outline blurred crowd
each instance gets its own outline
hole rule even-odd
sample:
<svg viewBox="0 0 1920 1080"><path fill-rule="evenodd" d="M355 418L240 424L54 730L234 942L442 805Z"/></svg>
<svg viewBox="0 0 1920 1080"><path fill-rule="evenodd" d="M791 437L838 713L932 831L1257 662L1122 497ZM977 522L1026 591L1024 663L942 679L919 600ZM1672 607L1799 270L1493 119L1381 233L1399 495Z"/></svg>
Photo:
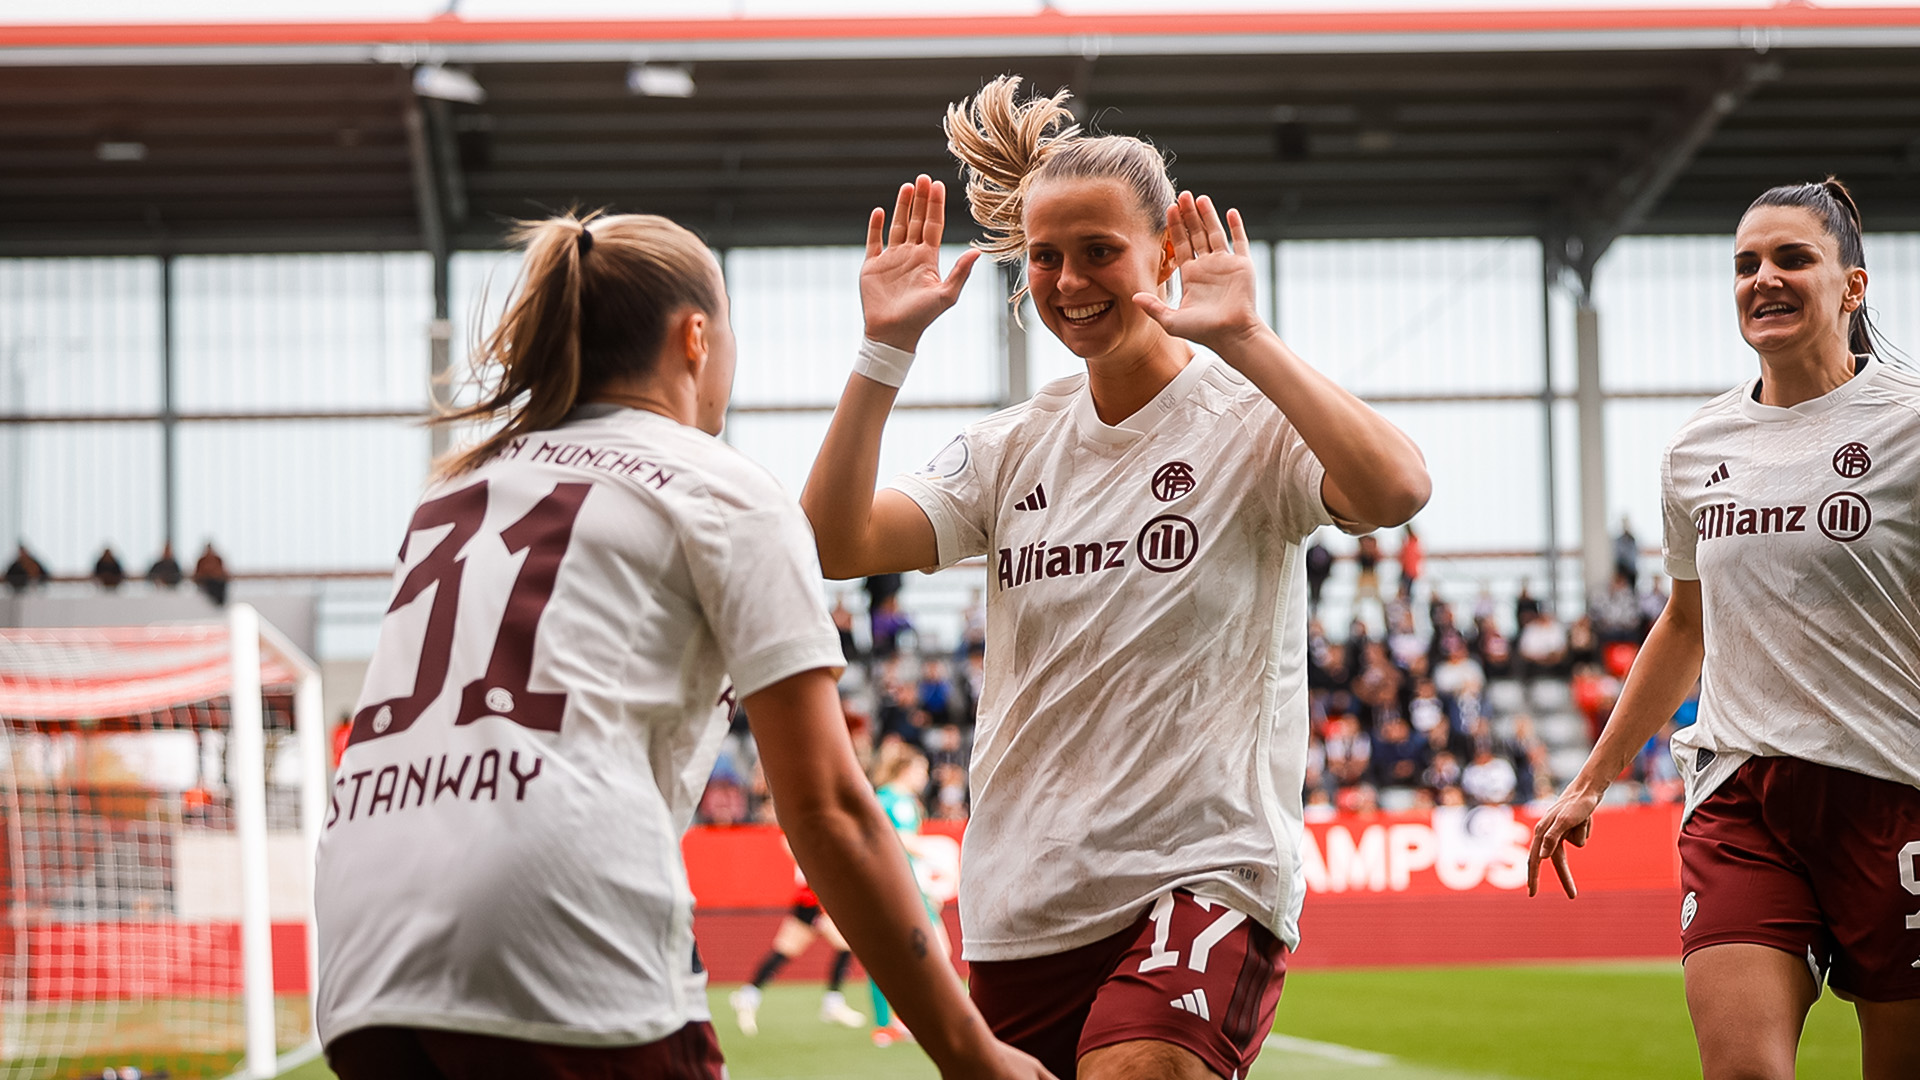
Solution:
<svg viewBox="0 0 1920 1080"><path fill-rule="evenodd" d="M173 589L190 580L214 605L224 605L231 576L213 544L208 542L197 560L190 576L186 574L176 557L171 542L167 542L144 575L145 580L158 588ZM54 578L24 542L18 544L15 557L4 572L4 580L15 595L43 586ZM116 591L129 580L129 574L109 544L103 548L92 569L90 579L102 589L109 592Z"/></svg>
<svg viewBox="0 0 1920 1080"><path fill-rule="evenodd" d="M969 808L968 770L979 699L984 683L985 599L976 591L964 613L957 647L949 651L925 648L911 618L900 606L901 575L887 574L866 579L862 586L867 603L864 614L855 615L844 592L836 597L831 612L848 665L840 683L842 709L855 753L864 765L888 756L895 743L926 755L928 780L919 795L929 820L965 821ZM773 821L772 804L744 712L738 708L695 816L698 823L717 824Z"/></svg>
<svg viewBox="0 0 1920 1080"><path fill-rule="evenodd" d="M1471 605L1448 603L1420 582L1424 555L1411 528L1389 554L1376 536L1361 537L1353 553L1339 557L1317 541L1304 554L1309 589L1308 672L1311 730L1304 799L1310 820L1336 813L1418 810L1438 805L1516 805L1549 801L1567 781L1611 714L1627 671L1669 594L1660 580L1642 581L1637 542L1623 522L1611 584L1572 620L1562 620L1523 583L1508 605L1485 588ZM870 762L888 743L900 742L927 755L929 780L921 795L929 819L964 820L968 812L967 770L984 673L985 608L977 592L964 614L959 643L953 650L923 648L911 616L901 608L899 575L883 575L864 582L866 609L857 615L842 592L831 610L849 666L841 684L842 704L857 757ZM737 711L696 818L714 824L772 821L772 806L744 713ZM1693 696L1609 791L1609 801L1677 801L1682 791L1666 747L1671 734L1694 719ZM1324 586L1342 557L1353 562L1352 616L1342 636L1331 633L1320 617Z"/></svg>

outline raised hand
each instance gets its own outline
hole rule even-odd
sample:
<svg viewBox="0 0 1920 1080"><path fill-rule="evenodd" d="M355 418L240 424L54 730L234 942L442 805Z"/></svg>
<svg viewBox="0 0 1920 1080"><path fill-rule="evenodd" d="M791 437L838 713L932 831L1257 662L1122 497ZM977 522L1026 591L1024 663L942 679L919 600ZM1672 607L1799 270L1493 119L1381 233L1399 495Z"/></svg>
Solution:
<svg viewBox="0 0 1920 1080"><path fill-rule="evenodd" d="M1584 847L1591 832L1591 816L1598 803L1598 797L1569 790L1561 795L1535 827L1528 857L1528 896L1537 896L1540 866L1543 861L1550 861L1566 896L1571 899L1577 897L1577 890L1568 860L1567 846Z"/></svg>
<svg viewBox="0 0 1920 1080"><path fill-rule="evenodd" d="M1210 198L1183 192L1167 213L1167 227L1182 285L1179 307L1170 306L1154 294L1142 292L1133 297L1135 303L1173 335L1199 343L1230 359L1230 351L1221 345L1257 332L1264 325L1256 306L1255 273L1242 218L1237 210L1228 210L1225 228Z"/></svg>
<svg viewBox="0 0 1920 1080"><path fill-rule="evenodd" d="M860 276L860 291L867 338L901 349L914 352L921 334L938 316L954 305L980 252L971 249L962 255L943 279L939 269L940 245L944 231L945 185L924 175L900 188L890 229L883 209L875 207L869 218L865 257Z"/></svg>

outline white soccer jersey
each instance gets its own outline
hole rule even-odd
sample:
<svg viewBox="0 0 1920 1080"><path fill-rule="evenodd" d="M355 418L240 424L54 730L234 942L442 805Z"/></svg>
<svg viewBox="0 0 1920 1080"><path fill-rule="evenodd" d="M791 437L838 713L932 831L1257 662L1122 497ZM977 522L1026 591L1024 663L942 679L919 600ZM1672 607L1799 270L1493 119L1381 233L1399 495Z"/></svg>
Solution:
<svg viewBox="0 0 1920 1080"><path fill-rule="evenodd" d="M986 677L972 767L974 807L966 839L960 895L965 954L971 961L1015 959L1062 952L1122 930L1158 895L1179 886L1257 917L1291 947L1298 939L1301 798L1307 742L1304 570L1298 542L1329 518L1320 495L1323 468L1275 405L1224 362L1197 357L1157 397L1116 428L1097 419L1084 374L1050 383L1029 401L972 425L923 471L895 481L934 523L941 565L984 553L989 563Z"/></svg>
<svg viewBox="0 0 1920 1080"><path fill-rule="evenodd" d="M369 1025L408 1025L569 1044L621 1045L655 1041L708 1014L692 936L692 902L679 845L724 734L731 701L802 671L843 665L838 638L824 608L812 534L797 507L765 471L717 440L651 412L585 406L564 427L523 437L478 470L435 484L416 511L400 555L396 586L334 787L317 861L316 903L321 953L318 1021L323 1040Z"/></svg>
<svg viewBox="0 0 1920 1080"><path fill-rule="evenodd" d="M1701 582L1705 651L1698 721L1674 737L1673 754L1687 785L1687 814L1751 756L1790 756L1920 787L1920 466L1920 376L1870 359L1849 382L1822 397L1785 409L1755 402L1752 381L1707 403L1681 428L1667 448L1663 466L1666 568L1673 577Z"/></svg>

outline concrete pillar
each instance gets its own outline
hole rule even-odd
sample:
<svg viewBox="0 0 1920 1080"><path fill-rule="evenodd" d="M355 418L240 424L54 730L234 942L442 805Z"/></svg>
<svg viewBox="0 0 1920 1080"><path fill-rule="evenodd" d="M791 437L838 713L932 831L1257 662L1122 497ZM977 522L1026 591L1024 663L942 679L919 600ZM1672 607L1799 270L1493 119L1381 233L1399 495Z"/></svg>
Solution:
<svg viewBox="0 0 1920 1080"><path fill-rule="evenodd" d="M1024 401L1029 395L1029 362L1026 332L1017 318L1017 309L1012 305L1003 305L1004 353L1003 394L1003 407ZM1020 272L1016 264L1006 264L1001 267L1000 279L1006 295L1012 295L1020 286Z"/></svg>
<svg viewBox="0 0 1920 1080"><path fill-rule="evenodd" d="M1602 396L1598 314L1588 297L1582 296L1576 311L1577 377L1576 395L1579 453L1582 569L1589 600L1603 592L1611 581L1612 553L1608 518L1604 400Z"/></svg>

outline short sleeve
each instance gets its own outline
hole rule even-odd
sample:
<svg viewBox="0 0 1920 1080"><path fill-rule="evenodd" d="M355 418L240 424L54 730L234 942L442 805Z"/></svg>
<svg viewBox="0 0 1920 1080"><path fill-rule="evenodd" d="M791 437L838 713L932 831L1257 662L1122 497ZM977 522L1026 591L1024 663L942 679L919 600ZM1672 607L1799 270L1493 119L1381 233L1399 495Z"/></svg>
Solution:
<svg viewBox="0 0 1920 1080"><path fill-rule="evenodd" d="M1268 434L1271 441L1268 457L1280 481L1275 508L1275 517L1287 539L1298 542L1323 525L1336 524L1326 505L1322 490L1325 477L1325 468L1291 423L1273 406L1276 422Z"/></svg>
<svg viewBox="0 0 1920 1080"><path fill-rule="evenodd" d="M928 570L944 568L962 560L987 553L994 504L993 467L997 448L986 431L976 424L962 432L920 470L897 477L889 486L913 500L927 516L933 526L937 541L937 564Z"/></svg>
<svg viewBox="0 0 1920 1080"><path fill-rule="evenodd" d="M1672 473L1673 447L1669 446L1662 457L1663 548L1665 569L1669 576L1678 580L1698 580L1695 553L1698 533L1690 514L1680 498Z"/></svg>
<svg viewBox="0 0 1920 1080"><path fill-rule="evenodd" d="M738 694L745 697L803 671L845 666L839 639L824 606L814 537L799 509L770 478L735 497L714 493L704 511L686 524L683 540L697 596Z"/></svg>

